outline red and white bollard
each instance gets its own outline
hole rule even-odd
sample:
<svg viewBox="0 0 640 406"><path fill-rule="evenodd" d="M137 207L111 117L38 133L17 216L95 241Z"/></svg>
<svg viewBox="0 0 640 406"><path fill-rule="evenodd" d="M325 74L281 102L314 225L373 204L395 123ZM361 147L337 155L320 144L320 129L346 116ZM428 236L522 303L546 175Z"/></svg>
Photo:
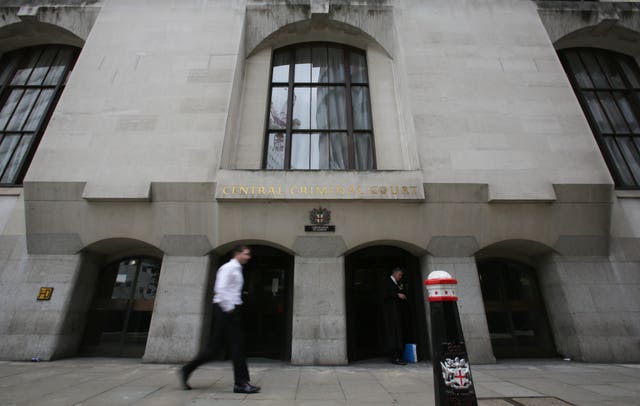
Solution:
<svg viewBox="0 0 640 406"><path fill-rule="evenodd" d="M477 400L466 349L457 306L457 280L445 271L438 270L430 273L424 283L427 289L430 312L431 340L435 401L438 406L468 405L477 406Z"/></svg>

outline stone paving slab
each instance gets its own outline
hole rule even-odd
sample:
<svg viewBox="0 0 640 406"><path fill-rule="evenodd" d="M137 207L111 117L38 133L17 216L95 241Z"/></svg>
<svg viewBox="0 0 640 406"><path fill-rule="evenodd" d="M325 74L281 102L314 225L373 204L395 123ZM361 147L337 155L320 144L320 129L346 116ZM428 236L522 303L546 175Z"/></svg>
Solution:
<svg viewBox="0 0 640 406"><path fill-rule="evenodd" d="M249 364L253 382L263 387L262 393L250 395L232 393L232 369L229 362L219 362L208 364L194 373L190 380L194 391L180 391L176 375L177 365L147 364L130 359L75 358L61 361L32 363L0 361L0 406L116 406L125 405L148 406L204 405L281 406L341 406L378 405L425 406L434 405L432 364L426 363L398 366L377 362L331 367L303 367L262 360L250 360ZM489 365L472 366L480 406L527 406L608 405L615 406L640 405L640 365L608 364L588 364L550 360L542 361L512 361Z"/></svg>

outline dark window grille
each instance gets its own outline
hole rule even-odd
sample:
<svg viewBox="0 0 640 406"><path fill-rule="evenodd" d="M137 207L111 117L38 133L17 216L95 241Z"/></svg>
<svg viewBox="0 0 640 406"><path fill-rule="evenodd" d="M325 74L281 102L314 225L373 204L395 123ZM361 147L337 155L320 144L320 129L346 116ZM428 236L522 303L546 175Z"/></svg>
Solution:
<svg viewBox="0 0 640 406"><path fill-rule="evenodd" d="M273 53L269 102L267 114L263 168L270 170L374 170L376 166L366 56L362 50L336 44L324 43L309 43L278 49Z"/></svg>
<svg viewBox="0 0 640 406"><path fill-rule="evenodd" d="M0 61L0 184L5 186L20 185L22 181L63 88L68 74L80 51L74 47L58 45L48 45L20 49L4 54Z"/></svg>
<svg viewBox="0 0 640 406"><path fill-rule="evenodd" d="M574 48L560 51L560 57L589 122L601 151L619 189L640 189L640 74L637 64L633 58L616 52L590 48Z"/></svg>

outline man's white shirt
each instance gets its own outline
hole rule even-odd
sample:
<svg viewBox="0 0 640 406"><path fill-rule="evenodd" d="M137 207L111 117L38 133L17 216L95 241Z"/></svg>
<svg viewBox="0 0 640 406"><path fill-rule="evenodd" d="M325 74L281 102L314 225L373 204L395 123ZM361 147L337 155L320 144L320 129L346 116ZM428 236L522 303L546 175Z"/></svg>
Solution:
<svg viewBox="0 0 640 406"><path fill-rule="evenodd" d="M231 259L230 261L220 267L217 272L214 290L214 295L213 302L219 304L223 311L228 312L232 310L238 305L242 304L241 294L244 281L242 271L242 265L235 259Z"/></svg>

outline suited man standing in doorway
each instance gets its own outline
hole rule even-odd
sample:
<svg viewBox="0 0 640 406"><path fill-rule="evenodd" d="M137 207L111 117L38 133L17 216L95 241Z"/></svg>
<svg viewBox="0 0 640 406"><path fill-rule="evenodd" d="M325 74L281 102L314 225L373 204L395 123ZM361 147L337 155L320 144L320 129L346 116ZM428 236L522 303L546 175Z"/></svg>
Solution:
<svg viewBox="0 0 640 406"><path fill-rule="evenodd" d="M404 310L407 298L402 287L401 281L405 271L401 268L394 268L390 276L384 282L382 311L383 321L385 350L392 363L399 365L407 365L403 358L403 349L404 341L403 322Z"/></svg>

